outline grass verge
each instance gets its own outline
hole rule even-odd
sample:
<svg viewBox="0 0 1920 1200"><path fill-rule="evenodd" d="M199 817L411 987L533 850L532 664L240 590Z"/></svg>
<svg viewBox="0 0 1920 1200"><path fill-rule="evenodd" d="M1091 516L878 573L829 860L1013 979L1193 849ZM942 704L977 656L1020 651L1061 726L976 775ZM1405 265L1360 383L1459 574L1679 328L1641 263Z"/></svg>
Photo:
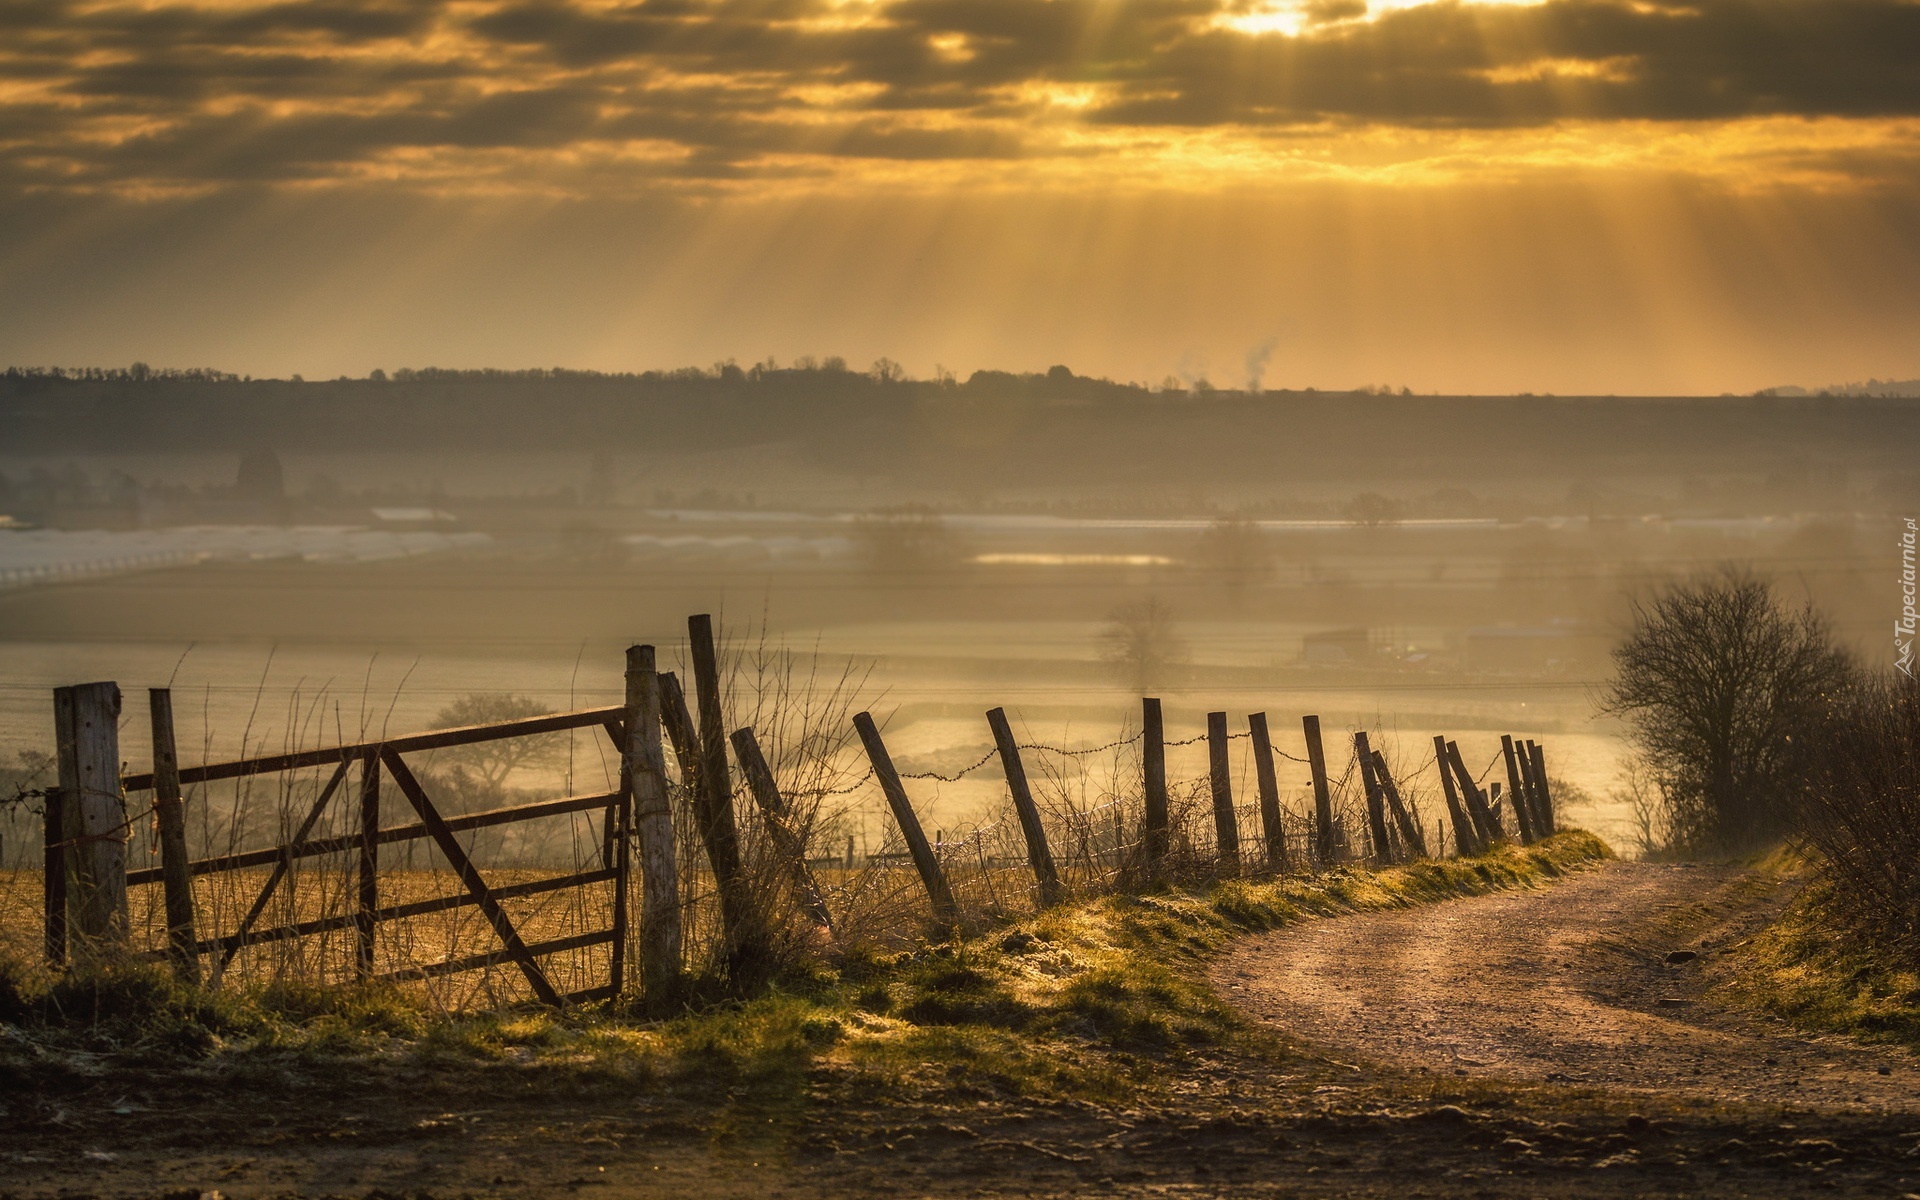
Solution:
<svg viewBox="0 0 1920 1200"><path fill-rule="evenodd" d="M328 1065L383 1068L450 1079L505 1069L573 1084L594 1080L763 1105L797 1104L823 1073L877 1099L938 1094L951 1100L1078 1099L1112 1102L1131 1095L1185 1055L1234 1039L1242 1024L1205 983L1203 967L1235 938L1313 917L1391 908L1539 884L1610 856L1600 839L1574 830L1530 847L1502 846L1476 858L1424 862L1377 871L1343 868L1320 875L1103 897L1066 905L980 938L889 955L851 955L836 968L788 980L758 998L648 1023L609 1009L447 1015L414 1009L399 993L367 989L270 990L250 995L212 995L178 987L158 968L128 965L50 980L0 969L0 1084L52 1072L85 1072L102 1057L183 1061L238 1077L296 1071L312 1078Z"/></svg>
<svg viewBox="0 0 1920 1200"><path fill-rule="evenodd" d="M1809 1032L1842 1034L1866 1041L1897 1044L1920 1052L1920 974L1879 951L1831 918L1828 883L1816 878L1802 889L1776 920L1741 947L1740 968L1726 984L1733 997L1741 1003L1786 1020Z"/></svg>

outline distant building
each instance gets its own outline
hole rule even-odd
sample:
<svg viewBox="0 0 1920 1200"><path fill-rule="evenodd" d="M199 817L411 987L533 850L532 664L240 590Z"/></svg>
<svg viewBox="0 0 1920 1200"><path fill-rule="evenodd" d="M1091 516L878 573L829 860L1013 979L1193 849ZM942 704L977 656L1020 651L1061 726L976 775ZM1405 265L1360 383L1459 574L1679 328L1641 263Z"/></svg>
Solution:
<svg viewBox="0 0 1920 1200"><path fill-rule="evenodd" d="M1302 638L1301 662L1308 665L1352 665L1370 662L1375 654L1369 630L1362 626L1308 633Z"/></svg>

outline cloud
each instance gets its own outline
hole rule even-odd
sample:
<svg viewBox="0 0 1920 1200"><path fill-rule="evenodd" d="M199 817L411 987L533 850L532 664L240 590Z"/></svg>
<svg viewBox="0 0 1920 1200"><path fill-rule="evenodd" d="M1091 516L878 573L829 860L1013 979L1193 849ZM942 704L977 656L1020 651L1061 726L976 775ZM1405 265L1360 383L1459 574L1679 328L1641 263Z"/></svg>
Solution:
<svg viewBox="0 0 1920 1200"><path fill-rule="evenodd" d="M1567 126L1808 121L1887 122L1891 160L1907 163L1920 101L1920 4L1899 0L1556 0L1535 4L1420 3L1370 9L1358 0L1303 0L1297 9L1255 10L1248 0L882 0L867 8L821 0L651 0L630 4L320 0L235 6L104 4L23 0L0 9L0 186L18 190L195 191L259 182L602 189L625 175L640 184L833 176L875 164L994 163L1035 170L1049 163L1193 161L1192 149L1232 145L1223 162L1268 155L1274 168L1331 163L1380 131L1537 130ZM1871 178L1875 153L1856 136L1836 155L1811 131L1783 154Z"/></svg>

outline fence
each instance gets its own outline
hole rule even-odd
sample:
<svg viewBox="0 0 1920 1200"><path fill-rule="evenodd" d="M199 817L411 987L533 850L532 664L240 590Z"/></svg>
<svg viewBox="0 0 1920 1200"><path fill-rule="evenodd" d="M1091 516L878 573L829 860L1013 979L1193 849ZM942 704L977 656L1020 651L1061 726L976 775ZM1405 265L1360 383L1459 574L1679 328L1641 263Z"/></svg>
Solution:
<svg viewBox="0 0 1920 1200"><path fill-rule="evenodd" d="M858 751L844 737L817 754L857 753L865 768L829 785L778 779L751 724L729 732L710 619L689 620L694 702L645 645L628 651L626 704L179 767L168 692L150 692L154 769L122 777L117 748L118 687L106 682L56 691L59 782L45 803L44 922L47 956L55 961L117 947L171 961L183 975L211 982L378 980L425 987L447 1007L575 1003L634 994L661 1003L684 995L690 975L713 974L741 986L799 948L970 931L1081 895L1198 878L1312 871L1357 858L1382 863L1483 850L1499 839L1538 840L1556 828L1543 748L1503 737L1500 756L1476 777L1444 736L1419 768L1399 775L1364 730L1355 733L1343 773L1333 778L1317 716L1301 718L1304 758L1278 749L1264 712L1234 731L1225 712L1209 713L1204 735L1169 741L1158 699L1142 700L1140 728L1103 745L1077 748L1019 741L1004 709L986 713L993 749L955 771L900 772L869 713L851 715ZM478 808L442 802L456 789L417 763L422 753L576 733L607 737L620 769L610 790ZM1002 815L955 836L923 829L909 786L960 780L997 766L1008 798ZM277 826L265 846L234 809L224 851L189 854L188 815L211 821L210 784L278 780ZM863 855L819 846L832 832L820 805L873 787L891 816L884 844ZM476 844L484 834L543 823L557 826L561 871L540 870ZM1168 780L1168 747L1206 745L1208 774L1185 783ZM156 830L159 866L127 868L128 831L146 821ZM1280 762L1302 771L1305 812L1282 802ZM1432 767L1443 812L1429 825L1419 780ZM1088 795L1084 764L1106 755L1108 785ZM1252 786L1230 757L1233 742L1246 741Z"/></svg>

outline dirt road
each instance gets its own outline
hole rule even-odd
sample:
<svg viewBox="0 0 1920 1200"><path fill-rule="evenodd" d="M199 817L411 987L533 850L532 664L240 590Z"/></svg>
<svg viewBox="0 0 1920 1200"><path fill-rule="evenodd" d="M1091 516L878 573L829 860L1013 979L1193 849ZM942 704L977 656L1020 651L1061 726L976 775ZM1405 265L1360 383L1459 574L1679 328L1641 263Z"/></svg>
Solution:
<svg viewBox="0 0 1920 1200"><path fill-rule="evenodd" d="M1213 971L1218 990L1258 1018L1340 1057L1443 1075L1589 1084L1607 1089L1832 1111L1920 1112L1920 1070L1908 1053L1796 1036L1784 1027L1712 1004L1708 985L1725 973L1718 954L1777 908L1789 886L1761 873L1704 865L1612 862L1542 890L1505 892L1405 910L1314 922L1251 940Z"/></svg>

